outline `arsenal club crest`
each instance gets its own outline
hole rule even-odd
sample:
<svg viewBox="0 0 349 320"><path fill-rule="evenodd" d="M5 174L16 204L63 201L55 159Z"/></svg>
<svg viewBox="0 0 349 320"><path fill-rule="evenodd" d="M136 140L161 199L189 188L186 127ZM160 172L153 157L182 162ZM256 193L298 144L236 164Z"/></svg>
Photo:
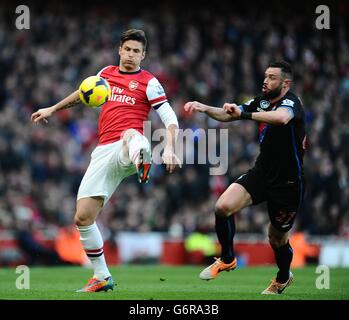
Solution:
<svg viewBox="0 0 349 320"><path fill-rule="evenodd" d="M138 82L135 80L131 80L129 84L129 89L132 91L136 90L138 86Z"/></svg>

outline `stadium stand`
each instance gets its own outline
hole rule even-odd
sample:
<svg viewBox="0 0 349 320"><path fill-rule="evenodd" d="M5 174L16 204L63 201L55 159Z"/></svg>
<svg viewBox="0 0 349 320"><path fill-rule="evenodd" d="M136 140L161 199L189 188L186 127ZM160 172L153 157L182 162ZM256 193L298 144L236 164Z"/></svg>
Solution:
<svg viewBox="0 0 349 320"><path fill-rule="evenodd" d="M295 71L294 91L302 98L305 107L309 141L305 161L305 172L308 183L305 203L297 221L296 229L312 236L349 237L349 122L346 108L349 104L349 38L347 25L349 6L346 1L331 1L331 30L316 30L314 1L307 2L301 9L295 4L271 1L268 12L263 11L263 2L253 5L232 3L225 1L211 5L204 2L193 10L184 10L179 3L167 1L143 5L133 11L129 8L119 8L118 4L86 2L30 2L31 19L30 30L16 30L14 23L15 2L4 1L0 8L0 265L22 262L23 258L18 252L15 238L17 222L29 218L49 241L55 238L60 226L72 222L77 189L89 161L89 156L96 143L96 130L98 113L82 106L61 112L51 119L49 125L33 125L30 121L30 114L40 107L50 106L74 90L85 77L95 74L105 65L117 64L117 41L122 30L129 27L143 28L149 37L149 52L143 67L151 71L161 81L178 116L181 128L229 129L229 170L225 176L209 176L209 165L187 165L172 175L167 175L161 165L153 167L151 181L145 186L138 185L135 176L124 181L105 208L98 221L107 242L123 231L168 233L179 225L183 238L203 223L213 233L214 223L212 211L215 201L225 187L252 165L258 151L257 128L252 122L224 124L208 120L199 114L191 116L184 113L183 106L186 101L195 99L219 106L226 101L242 102L259 93L265 65L271 60L282 57L293 64ZM238 234L254 234L265 235L268 218L263 206L246 208L236 218ZM151 117L153 130L163 126L155 113ZM199 135L195 144L185 146L197 156Z"/></svg>

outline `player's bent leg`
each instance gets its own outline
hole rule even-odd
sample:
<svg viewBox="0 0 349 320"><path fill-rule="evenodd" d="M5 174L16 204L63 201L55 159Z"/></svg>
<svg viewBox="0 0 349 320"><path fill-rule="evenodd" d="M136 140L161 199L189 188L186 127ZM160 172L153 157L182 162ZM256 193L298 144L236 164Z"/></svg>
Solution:
<svg viewBox="0 0 349 320"><path fill-rule="evenodd" d="M124 165L128 165L132 163L131 157L130 154L130 148L129 146L132 138L137 134L140 134L134 129L127 129L122 135L122 143L123 141L122 147L119 158L120 162Z"/></svg>
<svg viewBox="0 0 349 320"><path fill-rule="evenodd" d="M85 197L87 198L82 198L77 201L77 209L74 220L80 233L80 240L86 253L92 264L94 271L94 275L88 282L86 286L76 292L95 292L113 290L115 284L107 267L104 255L103 247L104 243L97 225L95 221L103 206L104 199L101 197Z"/></svg>
<svg viewBox="0 0 349 320"><path fill-rule="evenodd" d="M215 207L216 231L218 238L222 248L222 253L220 258L215 258L215 262L202 271L199 276L201 280L211 280L216 278L220 272L234 270L237 265L237 260L234 253L233 246L233 239L235 232L235 227L234 214L252 203L251 197L244 187L234 182L221 196L218 200Z"/></svg>
<svg viewBox="0 0 349 320"><path fill-rule="evenodd" d="M269 222L268 229L268 234L269 242L273 249L276 249L281 247L287 244L288 242L289 236L289 232L283 232L278 230L270 223Z"/></svg>
<svg viewBox="0 0 349 320"><path fill-rule="evenodd" d="M218 215L227 217L231 215L236 213L246 207L252 204L252 200L250 195L243 186L237 183L232 183L227 189L219 198L216 203L215 210L216 214Z"/></svg>
<svg viewBox="0 0 349 320"><path fill-rule="evenodd" d="M293 283L294 277L290 269L291 261L292 263L293 252L288 239L290 233L280 231L271 224L269 224L268 233L269 241L274 251L275 258L279 269L278 273L276 278L272 279L269 285L261 294L280 294L289 286Z"/></svg>
<svg viewBox="0 0 349 320"><path fill-rule="evenodd" d="M76 213L74 219L76 225L79 226L86 226L90 225L94 223L97 217L103 206L104 200L102 197L85 197L87 198L82 198L77 200L77 206Z"/></svg>
<svg viewBox="0 0 349 320"><path fill-rule="evenodd" d="M151 154L151 150L149 142L146 137L141 134L135 129L127 129L123 135L123 148L121 152L120 159L123 164L127 164L134 163L136 166L138 177L139 183L146 183L149 181L149 177L152 161Z"/></svg>

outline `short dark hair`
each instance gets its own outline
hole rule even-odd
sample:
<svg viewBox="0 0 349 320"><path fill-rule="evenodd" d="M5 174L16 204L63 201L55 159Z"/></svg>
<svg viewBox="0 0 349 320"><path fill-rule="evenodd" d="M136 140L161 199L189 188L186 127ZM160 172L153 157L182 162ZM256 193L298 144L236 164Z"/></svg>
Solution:
<svg viewBox="0 0 349 320"><path fill-rule="evenodd" d="M284 78L288 78L292 79L293 77L293 72L291 64L283 60L272 61L268 66L269 69L269 67L274 68L280 68Z"/></svg>
<svg viewBox="0 0 349 320"><path fill-rule="evenodd" d="M124 31L121 36L120 47L127 41L129 40L133 40L141 42L143 46L143 50L145 51L147 46L147 39L143 30L135 29L131 29Z"/></svg>

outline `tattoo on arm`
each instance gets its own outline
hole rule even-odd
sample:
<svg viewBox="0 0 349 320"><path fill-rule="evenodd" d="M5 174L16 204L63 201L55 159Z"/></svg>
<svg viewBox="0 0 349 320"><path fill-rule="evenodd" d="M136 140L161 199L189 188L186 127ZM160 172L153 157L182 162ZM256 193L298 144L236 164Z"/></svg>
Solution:
<svg viewBox="0 0 349 320"><path fill-rule="evenodd" d="M63 109L67 109L72 107L79 103L80 102L80 98L78 98L66 104L63 108Z"/></svg>

